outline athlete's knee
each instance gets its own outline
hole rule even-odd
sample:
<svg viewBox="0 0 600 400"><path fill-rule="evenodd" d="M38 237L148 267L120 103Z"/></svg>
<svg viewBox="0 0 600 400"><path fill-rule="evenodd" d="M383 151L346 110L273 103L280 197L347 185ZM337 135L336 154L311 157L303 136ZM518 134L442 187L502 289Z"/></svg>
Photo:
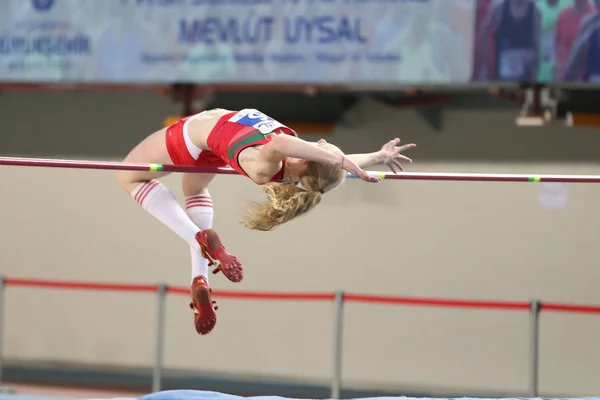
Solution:
<svg viewBox="0 0 600 400"><path fill-rule="evenodd" d="M209 194L209 184L215 176L212 174L184 174L182 181L182 186L184 194L186 197L198 195L203 194Z"/></svg>
<svg viewBox="0 0 600 400"><path fill-rule="evenodd" d="M208 187L190 187L184 186L183 189L184 196L187 197L201 195L208 195L209 191Z"/></svg>
<svg viewBox="0 0 600 400"><path fill-rule="evenodd" d="M131 193L134 189L139 183L132 175L129 171L121 171L121 170L116 172L116 179L120 187L126 191L127 193Z"/></svg>

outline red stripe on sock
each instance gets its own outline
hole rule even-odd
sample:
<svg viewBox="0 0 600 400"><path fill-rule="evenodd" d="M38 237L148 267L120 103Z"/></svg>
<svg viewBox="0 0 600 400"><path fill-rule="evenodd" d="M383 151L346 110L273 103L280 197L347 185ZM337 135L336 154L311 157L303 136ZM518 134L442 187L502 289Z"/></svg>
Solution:
<svg viewBox="0 0 600 400"><path fill-rule="evenodd" d="M198 196L190 197L186 199L186 203L187 202L193 201L200 200L212 201L211 197L207 195L200 195Z"/></svg>
<svg viewBox="0 0 600 400"><path fill-rule="evenodd" d="M196 196L188 198L185 200L186 204L188 204L200 201L211 203L212 203L212 200L210 196Z"/></svg>
<svg viewBox="0 0 600 400"><path fill-rule="evenodd" d="M137 192L134 197L134 200L139 203L139 199L142 193L143 192L145 191L147 187L152 181L147 181L140 186Z"/></svg>
<svg viewBox="0 0 600 400"><path fill-rule="evenodd" d="M151 189L154 184L155 180L151 180L146 182L139 188L139 189L135 196L135 198L136 202L141 203L140 199L144 196L147 191Z"/></svg>
<svg viewBox="0 0 600 400"><path fill-rule="evenodd" d="M213 206L213 203L209 201L195 201L193 202L188 202L186 203L186 207L189 206L199 205L203 205L211 207Z"/></svg>
<svg viewBox="0 0 600 400"><path fill-rule="evenodd" d="M191 204L200 202L212 204L212 201L209 199L196 199L192 200L186 201L186 204Z"/></svg>
<svg viewBox="0 0 600 400"><path fill-rule="evenodd" d="M210 202L200 201L198 201L196 202L187 203L186 205L186 209L195 208L193 207L198 207L213 208L213 204Z"/></svg>
<svg viewBox="0 0 600 400"><path fill-rule="evenodd" d="M143 205L143 201L144 202L146 197L159 185L159 182L155 180L153 184L149 188L143 196L140 201L140 205Z"/></svg>
<svg viewBox="0 0 600 400"><path fill-rule="evenodd" d="M141 205L143 205L143 203L148 194L160 183L156 180L151 180L146 183L140 190L137 195L137 197L136 201Z"/></svg>

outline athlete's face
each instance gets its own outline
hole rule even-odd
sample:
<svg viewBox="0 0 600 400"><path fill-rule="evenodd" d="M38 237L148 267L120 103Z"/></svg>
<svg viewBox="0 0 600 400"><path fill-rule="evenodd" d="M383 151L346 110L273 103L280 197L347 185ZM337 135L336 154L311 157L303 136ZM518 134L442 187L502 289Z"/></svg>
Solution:
<svg viewBox="0 0 600 400"><path fill-rule="evenodd" d="M290 176L294 178L302 176L306 172L308 165L307 161L303 159L293 158L287 158L287 166ZM337 146L330 144L324 139L321 139L316 142L311 143L318 147L328 151L335 154L343 155L343 153Z"/></svg>
<svg viewBox="0 0 600 400"><path fill-rule="evenodd" d="M307 168L307 164L306 160L301 159L297 158L287 158L286 165L290 178L295 181L299 180L300 176L301 176L305 173Z"/></svg>

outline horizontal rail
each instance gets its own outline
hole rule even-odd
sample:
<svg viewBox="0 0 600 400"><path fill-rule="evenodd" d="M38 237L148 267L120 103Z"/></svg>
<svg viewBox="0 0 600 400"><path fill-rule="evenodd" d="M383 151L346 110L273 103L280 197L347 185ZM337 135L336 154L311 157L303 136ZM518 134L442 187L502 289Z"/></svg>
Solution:
<svg viewBox="0 0 600 400"><path fill-rule="evenodd" d="M313 300L320 301L333 301L335 297L333 293L293 293L271 292L259 292L237 291L233 291L213 290L212 294L217 297L223 298L238 299L270 300L288 300L309 301ZM171 293L189 295L190 291L190 288L174 287L167 287L167 292Z"/></svg>
<svg viewBox="0 0 600 400"><path fill-rule="evenodd" d="M345 302L423 306L450 308L489 309L504 310L530 310L530 302L451 299L412 297L369 295L364 294L344 293L343 298ZM104 283L73 281L66 281L20 278L3 278L3 284L8 287L12 286L63 289L98 291L147 292L156 292L165 286L160 285L138 284ZM256 291L234 291L214 290L213 295L220 298L256 300L303 301L335 301L335 293L320 292L293 292L295 293ZM600 306L576 304L552 303L545 303L541 302L541 310L558 312L592 314L600 314ZM166 286L166 292L181 295L189 295L190 289L186 287Z"/></svg>
<svg viewBox="0 0 600 400"><path fill-rule="evenodd" d="M572 313L576 313L599 314L600 312L600 306L582 305L569 304L547 303L541 303L541 309L547 311L561 312Z"/></svg>
<svg viewBox="0 0 600 400"><path fill-rule="evenodd" d="M448 307L453 308L478 308L515 310L513 309L530 310L530 302L511 302L472 300L442 299L383 296L369 295L346 294L343 298L349 302L373 303L388 304L403 304L423 306Z"/></svg>
<svg viewBox="0 0 600 400"><path fill-rule="evenodd" d="M69 289L82 290L89 290L136 292L153 292L157 290L157 285L131 284L109 283L80 282L74 281L60 281L35 279L13 278L4 278L4 285L9 286L36 287L41 288Z"/></svg>
<svg viewBox="0 0 600 400"><path fill-rule="evenodd" d="M238 175L237 171L230 168L215 168L178 165L142 163L134 163L78 160L34 158L0 157L0 165L9 166L22 166L56 168L111 170L131 170L157 172L190 173L210 173L232 175ZM441 181L468 181L491 182L551 182L574 183L600 183L600 175L556 175L534 174L494 174L472 173L429 173L401 172L397 174L380 171L367 171L370 175L393 180L418 180ZM351 174L347 174L347 178L357 178Z"/></svg>

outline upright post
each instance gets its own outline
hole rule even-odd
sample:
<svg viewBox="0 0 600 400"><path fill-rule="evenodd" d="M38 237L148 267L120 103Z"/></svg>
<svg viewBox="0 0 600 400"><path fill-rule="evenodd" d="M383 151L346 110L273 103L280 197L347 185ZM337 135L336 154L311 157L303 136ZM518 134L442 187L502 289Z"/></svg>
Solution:
<svg viewBox="0 0 600 400"><path fill-rule="evenodd" d="M335 293L334 302L334 316L333 339L333 373L331 389L331 399L336 400L340 399L341 384L342 376L342 364L343 342L343 324L344 302L344 293L340 291Z"/></svg>
<svg viewBox="0 0 600 400"><path fill-rule="evenodd" d="M0 386L3 381L3 354L4 336L5 320L4 316L5 308L5 281L4 277L0 276Z"/></svg>
<svg viewBox="0 0 600 400"><path fill-rule="evenodd" d="M539 369L539 318L542 307L541 302L537 299L533 299L530 303L530 334L529 345L530 351L529 370L530 374L529 391L529 397L533 398L538 397Z"/></svg>
<svg viewBox="0 0 600 400"><path fill-rule="evenodd" d="M165 325L165 313L167 289L167 284L162 283L157 286L157 308L156 319L155 336L156 340L155 345L155 357L153 369L152 388L152 392L157 392L161 390L162 376L162 371L164 355Z"/></svg>

